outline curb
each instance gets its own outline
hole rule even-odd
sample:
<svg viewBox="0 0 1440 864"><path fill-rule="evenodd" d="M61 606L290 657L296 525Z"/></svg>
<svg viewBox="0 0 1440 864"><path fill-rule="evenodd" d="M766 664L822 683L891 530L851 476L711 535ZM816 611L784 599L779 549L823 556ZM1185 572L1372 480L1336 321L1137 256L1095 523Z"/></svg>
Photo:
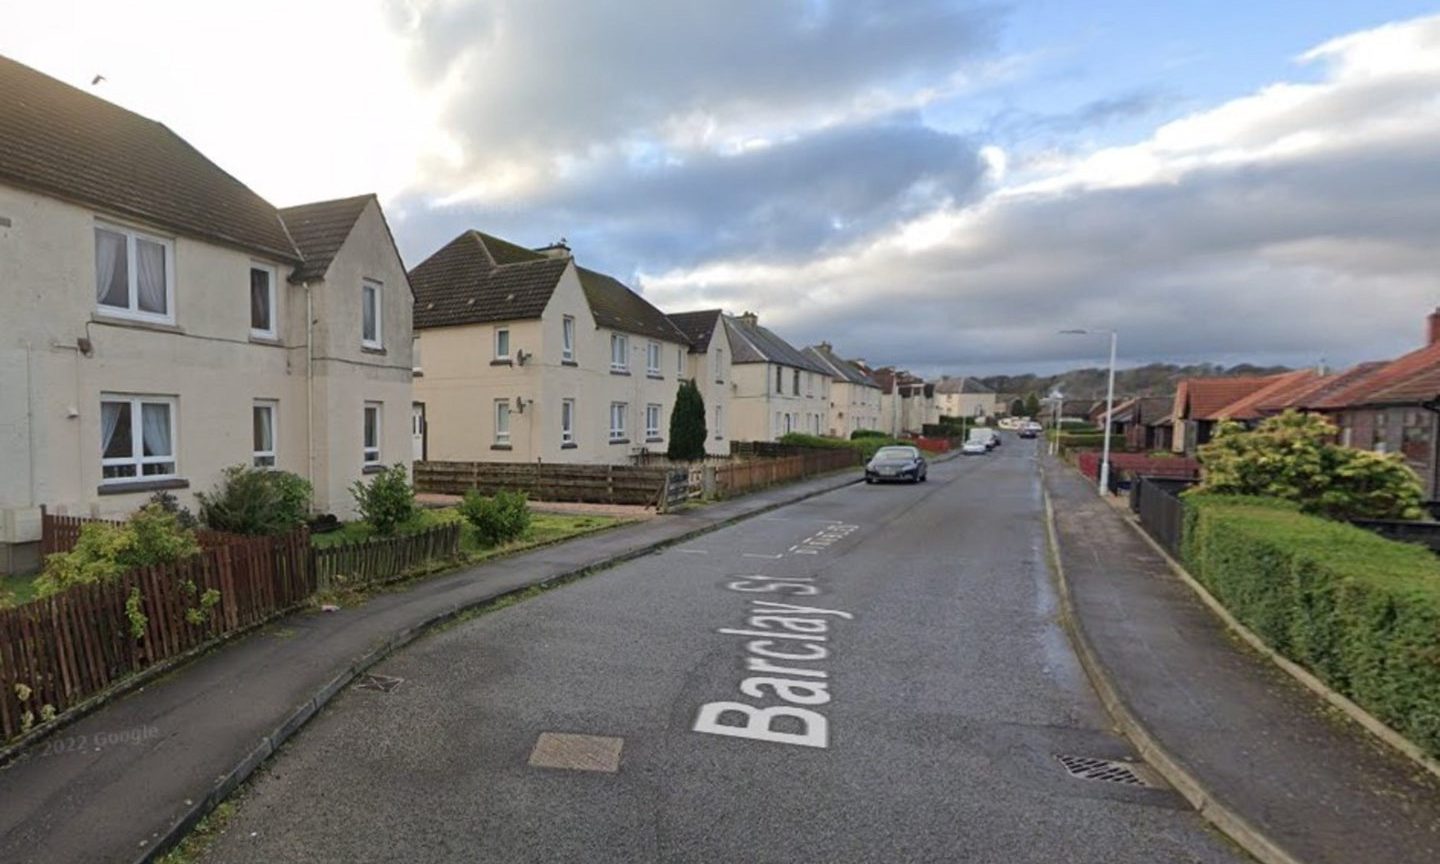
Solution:
<svg viewBox="0 0 1440 864"><path fill-rule="evenodd" d="M211 788L210 792L194 804L134 860L134 864L150 864L179 844L199 822L249 778L256 770L351 682L370 668L438 627L473 609L485 606L501 598L537 587L572 581L731 526L754 517L862 482L863 478L851 478L842 482L766 505L649 545L611 556L575 569L558 573L525 585L499 591L457 604L440 613L408 627L358 658L301 704L270 734L266 736Z"/></svg>
<svg viewBox="0 0 1440 864"><path fill-rule="evenodd" d="M1431 757L1412 742L1359 705L1332 688L1306 669L1273 649L1240 621L1175 559L1149 535L1134 519L1126 518L1125 522L1163 558L1177 577L1193 591L1230 631L1309 690L1322 698L1384 744L1436 777L1440 779L1440 762Z"/></svg>
<svg viewBox="0 0 1440 864"><path fill-rule="evenodd" d="M1123 702L1113 681L1096 656L1074 609L1068 581L1065 576L1059 546L1052 501L1048 490L1042 487L1050 558L1060 601L1062 623L1086 673L1105 708L1120 730L1133 744L1141 756L1195 808L1198 813L1262 864L1303 864L1241 815L1222 802L1173 754L1156 739Z"/></svg>

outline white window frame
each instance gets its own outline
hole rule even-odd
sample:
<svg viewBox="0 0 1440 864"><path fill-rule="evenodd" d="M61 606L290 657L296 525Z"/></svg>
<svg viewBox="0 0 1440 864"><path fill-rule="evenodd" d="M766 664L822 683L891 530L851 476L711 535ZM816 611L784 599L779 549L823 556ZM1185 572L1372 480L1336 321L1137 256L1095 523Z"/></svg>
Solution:
<svg viewBox="0 0 1440 864"><path fill-rule="evenodd" d="M682 346L677 346L677 360L676 375L678 379L684 377L685 367L685 360L686 348Z"/></svg>
<svg viewBox="0 0 1440 864"><path fill-rule="evenodd" d="M130 411L132 455L128 457L104 457L104 441L101 441L101 485L110 485L170 479L178 478L178 445L177 428L178 400L172 396L102 393L98 402L128 403ZM143 438L143 404L165 404L168 408L171 454L145 457ZM106 478L103 473L106 467L133 466L135 474L128 476ZM144 465L166 463L172 464L172 471L164 474L145 474Z"/></svg>
<svg viewBox="0 0 1440 864"><path fill-rule="evenodd" d="M494 399L493 416L494 444L500 446L508 446L511 442L511 414L509 399Z"/></svg>
<svg viewBox="0 0 1440 864"><path fill-rule="evenodd" d="M648 403L646 407L645 430L645 435L647 440L658 439L662 438L661 431L661 420L663 412L663 405L658 403ZM653 426L651 425L652 415L655 422Z"/></svg>
<svg viewBox="0 0 1440 864"><path fill-rule="evenodd" d="M254 415L256 411L263 410L268 411L271 449L267 451L255 449L255 444L252 440L252 466L259 468L275 468L278 464L278 400L266 399L256 399L252 404L252 439L253 433Z"/></svg>
<svg viewBox="0 0 1440 864"><path fill-rule="evenodd" d="M661 373L661 347L659 342L651 340L647 344L647 351L646 372L648 376L659 377Z"/></svg>
<svg viewBox="0 0 1440 864"><path fill-rule="evenodd" d="M561 403L561 444L575 444L574 428L575 408L575 398L564 398Z"/></svg>
<svg viewBox="0 0 1440 864"><path fill-rule="evenodd" d="M611 334L611 356L610 367L612 371L621 372L629 372L629 358L628 337L623 334Z"/></svg>
<svg viewBox="0 0 1440 864"><path fill-rule="evenodd" d="M493 344L493 359L499 361L507 361L511 360L510 340L510 331L508 327L494 327ZM502 352L502 340L504 349Z"/></svg>
<svg viewBox="0 0 1440 864"><path fill-rule="evenodd" d="M361 342L363 347L377 349L383 348L383 284L375 280L363 279L362 284L361 302ZM373 293L374 298L375 312L375 332L373 338L367 338L364 332L364 312L368 297Z"/></svg>
<svg viewBox="0 0 1440 864"><path fill-rule="evenodd" d="M724 383L724 348L717 347L714 354L715 360L715 366L714 377L716 383Z"/></svg>
<svg viewBox="0 0 1440 864"><path fill-rule="evenodd" d="M565 315L562 319L562 360L570 362L575 361L575 316Z"/></svg>
<svg viewBox="0 0 1440 864"><path fill-rule="evenodd" d="M175 324L175 255L173 239L97 219L94 228L125 237L128 291L126 307L113 306L102 303L96 297L95 306L98 312L105 315L142 321L169 324ZM139 306L138 263L137 240L142 240L162 246L165 252L166 298L166 311L163 315L142 310ZM92 231L92 243L97 241ZM95 279L100 275L96 272Z"/></svg>
<svg viewBox="0 0 1440 864"><path fill-rule="evenodd" d="M613 442L626 440L627 435L626 430L628 410L628 402L615 401L610 403L610 419L609 440Z"/></svg>
<svg viewBox="0 0 1440 864"><path fill-rule="evenodd" d="M715 421L714 438L717 440L724 440L723 411L723 405L718 404L714 406L715 410Z"/></svg>
<svg viewBox="0 0 1440 864"><path fill-rule="evenodd" d="M364 403L362 414L362 464L367 467L381 465L383 450L383 402L368 401ZM365 419L372 409L375 413L375 443L373 447L369 446L364 440L365 428Z"/></svg>
<svg viewBox="0 0 1440 864"><path fill-rule="evenodd" d="M250 329L251 336L264 339L278 339L279 328L278 319L278 270L273 266L259 262L251 261L248 272L259 271L264 273L268 276L269 288L267 300L269 311L269 329L257 329L252 325Z"/></svg>

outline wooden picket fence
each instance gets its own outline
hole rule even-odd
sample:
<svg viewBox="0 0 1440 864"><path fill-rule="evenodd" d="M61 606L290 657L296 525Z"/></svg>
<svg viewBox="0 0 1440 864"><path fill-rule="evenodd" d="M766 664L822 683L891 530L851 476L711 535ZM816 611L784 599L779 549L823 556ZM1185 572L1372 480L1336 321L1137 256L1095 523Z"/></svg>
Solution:
<svg viewBox="0 0 1440 864"><path fill-rule="evenodd" d="M416 533L321 549L312 548L307 529L280 536L258 537L200 531L201 553L174 564L141 568L108 583L76 586L58 594L0 611L0 741L9 740L53 713L63 713L122 679L224 637L290 612L341 577L350 586L389 580L433 560L452 560L458 557L461 525L457 522ZM46 514L42 519L42 547L52 553L72 549L86 520ZM200 599L212 588L220 596L211 609L204 610Z"/></svg>
<svg viewBox="0 0 1440 864"><path fill-rule="evenodd" d="M420 461L413 464L415 487L418 492L462 495L473 489L489 496L500 490L523 491L533 500L562 501L653 506L659 505L670 478L669 468L583 464Z"/></svg>
<svg viewBox="0 0 1440 864"><path fill-rule="evenodd" d="M452 522L421 531L390 538L374 538L350 544L312 550L313 568L319 590L328 590L340 584L351 587L388 581L429 562L454 560L459 557L462 526L460 522Z"/></svg>
<svg viewBox="0 0 1440 864"><path fill-rule="evenodd" d="M200 554L171 565L140 568L108 583L77 586L61 593L0 612L0 741L16 736L50 712L61 713L125 677L293 608L315 591L308 533L304 529L284 536L247 538L204 549ZM219 592L219 602L205 611L200 600L210 589Z"/></svg>

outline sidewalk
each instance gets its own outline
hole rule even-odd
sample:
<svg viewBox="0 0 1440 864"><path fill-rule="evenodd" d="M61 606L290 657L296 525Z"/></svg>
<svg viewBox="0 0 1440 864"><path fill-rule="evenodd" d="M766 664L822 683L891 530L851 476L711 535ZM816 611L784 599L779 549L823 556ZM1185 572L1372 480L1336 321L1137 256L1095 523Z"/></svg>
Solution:
<svg viewBox="0 0 1440 864"><path fill-rule="evenodd" d="M1177 784L1204 813L1263 860L1329 864L1432 864L1440 860L1440 782L1410 761L1389 750L1263 657L1242 646L1148 543L1078 473L1054 459L1045 460L1045 484L1053 506L1059 556L1081 652L1104 697L1107 689L1135 727L1126 730L1153 762L1173 761L1196 785Z"/></svg>
<svg viewBox="0 0 1440 864"><path fill-rule="evenodd" d="M156 848L181 836L192 823L232 791L263 760L360 671L419 636L430 625L501 594L640 555L743 518L859 481L856 471L774 489L589 536L419 582L405 591L377 595L361 606L330 614L296 614L212 653L54 733L0 772L0 862L123 862L148 860Z"/></svg>

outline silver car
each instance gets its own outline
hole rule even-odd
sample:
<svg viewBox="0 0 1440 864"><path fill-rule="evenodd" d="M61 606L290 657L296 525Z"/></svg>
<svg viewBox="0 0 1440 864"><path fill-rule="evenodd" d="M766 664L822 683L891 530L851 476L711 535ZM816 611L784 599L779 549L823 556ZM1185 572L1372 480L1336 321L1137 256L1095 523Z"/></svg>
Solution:
<svg viewBox="0 0 1440 864"><path fill-rule="evenodd" d="M879 449L865 467L865 483L890 480L908 481L913 483L926 482L928 469L926 461L917 447L911 446L887 446Z"/></svg>

